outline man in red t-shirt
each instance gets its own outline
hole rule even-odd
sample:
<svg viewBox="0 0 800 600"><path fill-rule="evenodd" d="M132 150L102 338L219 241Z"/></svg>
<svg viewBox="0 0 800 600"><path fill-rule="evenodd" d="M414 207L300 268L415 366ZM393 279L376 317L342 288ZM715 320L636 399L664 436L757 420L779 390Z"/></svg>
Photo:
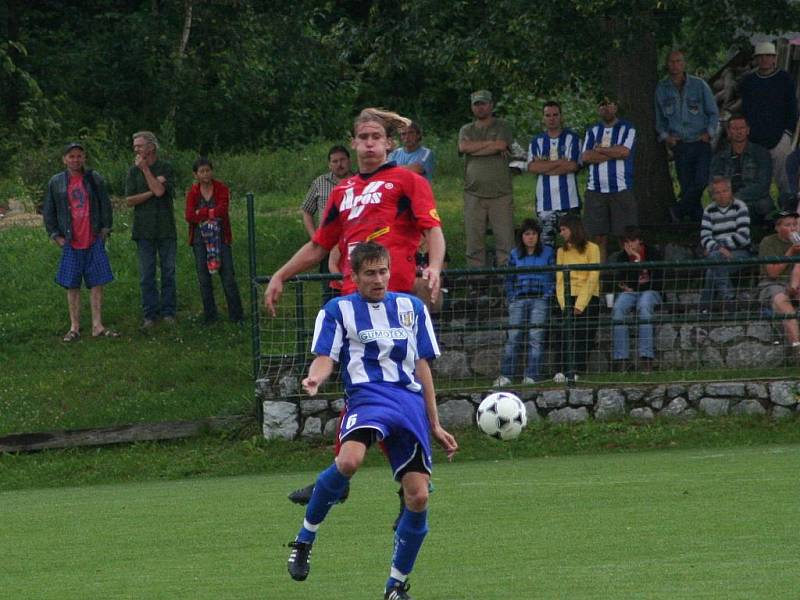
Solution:
<svg viewBox="0 0 800 600"><path fill-rule="evenodd" d="M70 324L70 328L63 338L66 343L80 339L80 288L82 281L90 290L90 300L93 337L119 337L117 332L104 326L102 319L103 286L114 279L105 249L105 241L110 233L112 225L112 209L103 178L94 171L85 169L86 153L81 143L73 142L66 146L62 158L66 169L52 177L48 185L43 208L44 224L49 237L63 250L55 282L67 289Z"/></svg>
<svg viewBox="0 0 800 600"><path fill-rule="evenodd" d="M272 315L276 314L276 304L283 292L283 283L289 278L314 266L336 245L343 255L339 263L343 268L343 293L349 293L355 290L349 271L349 249L359 242L375 241L389 249L393 273L389 282L389 291L412 292L415 278L415 255L422 234L428 242L430 262L423 275L428 281L434 299L438 297L445 242L430 185L425 178L387 162L388 151L391 145L386 119L369 109L362 112L356 122L351 146L356 152L360 173L343 180L331 193L320 225L313 238L298 250L271 278L265 293L265 306Z"/></svg>

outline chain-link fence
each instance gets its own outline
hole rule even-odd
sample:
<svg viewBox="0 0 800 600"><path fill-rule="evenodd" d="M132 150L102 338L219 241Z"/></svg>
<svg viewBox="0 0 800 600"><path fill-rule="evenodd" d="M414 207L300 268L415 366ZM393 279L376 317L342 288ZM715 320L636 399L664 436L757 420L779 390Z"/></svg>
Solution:
<svg viewBox="0 0 800 600"><path fill-rule="evenodd" d="M613 382L679 382L780 377L796 374L800 359L800 348L789 345L786 329L796 322L796 305L783 315L769 299L777 290L763 285L763 264L788 263L789 273L799 259L774 257L716 261L652 262L476 270L468 269L447 270L444 276L444 303L431 312L442 354L433 364L437 390L485 390L492 387ZM259 312L253 358L258 375L276 381L283 375L302 376L311 360L310 347L316 315L321 306L324 290L335 275L305 274L286 283L276 319ZM523 275L532 276L544 285L514 287ZM260 300L267 278L257 276L255 293ZM325 386L330 395L339 392L336 384ZM585 296L579 292L589 285L592 291Z"/></svg>

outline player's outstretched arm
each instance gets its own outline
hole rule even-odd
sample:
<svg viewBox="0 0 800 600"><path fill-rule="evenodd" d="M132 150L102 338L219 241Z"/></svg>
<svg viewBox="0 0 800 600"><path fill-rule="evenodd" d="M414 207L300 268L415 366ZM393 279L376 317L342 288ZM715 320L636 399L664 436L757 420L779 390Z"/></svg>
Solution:
<svg viewBox="0 0 800 600"><path fill-rule="evenodd" d="M425 236L428 247L428 255L429 253L428 265L423 271L422 275L423 279L427 280L432 304L437 301L441 283L440 275L444 261L446 250L446 244L443 232L441 227L434 227L425 231Z"/></svg>
<svg viewBox="0 0 800 600"><path fill-rule="evenodd" d="M305 392L310 396L316 395L320 387L328 378L333 371L334 362L330 357L320 355L313 360L309 370L308 376L304 378L301 384Z"/></svg>
<svg viewBox="0 0 800 600"><path fill-rule="evenodd" d="M325 256L327 252L323 247L310 240L300 248L271 278L264 295L265 308L273 317L276 316L276 306L283 292L283 283L289 278L308 269L321 261Z"/></svg>
<svg viewBox="0 0 800 600"><path fill-rule="evenodd" d="M458 449L458 445L453 435L446 431L440 424L432 375L429 364L426 359L416 359L415 366L416 375L423 388L423 394L425 401L427 414L430 422L432 435L443 448L446 452L449 460L451 460Z"/></svg>

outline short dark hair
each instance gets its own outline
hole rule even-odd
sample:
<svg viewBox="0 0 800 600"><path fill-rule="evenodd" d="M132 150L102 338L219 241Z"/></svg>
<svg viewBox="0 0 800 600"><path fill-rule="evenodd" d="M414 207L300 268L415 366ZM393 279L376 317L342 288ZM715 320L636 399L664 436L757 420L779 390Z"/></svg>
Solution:
<svg viewBox="0 0 800 600"><path fill-rule="evenodd" d="M331 157L335 154L341 153L346 155L350 159L350 154L348 150L345 146L341 145L334 145L329 149L328 154L328 160L330 161Z"/></svg>
<svg viewBox="0 0 800 600"><path fill-rule="evenodd" d="M542 230L540 223L536 220L531 218L526 218L521 224L518 230L517 237L517 248L519 256L525 256L527 253L527 249L523 242L523 234L527 231L536 231L539 237L535 246L533 254L537 256L541 254L543 247L541 236Z"/></svg>
<svg viewBox="0 0 800 600"><path fill-rule="evenodd" d="M544 111L546 108L551 107L555 107L559 109L559 114L562 111L560 103L554 100L550 100L546 102L545 102L542 109Z"/></svg>
<svg viewBox="0 0 800 600"><path fill-rule="evenodd" d="M417 122L413 121L405 128L407 129L411 129L415 130L420 137L421 138L423 134L422 131L421 127Z"/></svg>
<svg viewBox="0 0 800 600"><path fill-rule="evenodd" d="M365 263L375 262L384 259L390 264L390 256L388 250L382 245L372 241L368 241L357 244L350 253L350 263L352 272L357 274Z"/></svg>
<svg viewBox="0 0 800 600"><path fill-rule="evenodd" d="M743 113L734 113L729 117L727 121L727 125L730 125L730 123L736 120L743 120L749 127L749 122L746 117Z"/></svg>
<svg viewBox="0 0 800 600"><path fill-rule="evenodd" d="M624 232L623 230L622 240L625 241L643 240L641 230L636 226L630 225L625 227Z"/></svg>
<svg viewBox="0 0 800 600"><path fill-rule="evenodd" d="M213 170L213 165L211 161L206 157L200 155L194 162L192 166L192 172L197 173L200 167L204 166L208 166L209 168Z"/></svg>

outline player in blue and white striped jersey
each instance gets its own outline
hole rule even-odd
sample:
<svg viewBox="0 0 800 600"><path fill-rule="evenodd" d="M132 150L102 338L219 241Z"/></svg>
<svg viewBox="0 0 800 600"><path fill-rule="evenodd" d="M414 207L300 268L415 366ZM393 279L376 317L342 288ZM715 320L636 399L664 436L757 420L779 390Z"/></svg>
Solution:
<svg viewBox="0 0 800 600"><path fill-rule="evenodd" d="M543 243L554 246L559 220L564 214L571 211L578 212L581 204L576 175L579 168L581 145L578 136L571 130L562 128L561 105L556 101L547 101L543 107L543 123L546 130L533 138L529 146L528 159L528 171L539 175L536 190L536 213L542 229L541 239Z"/></svg>
<svg viewBox="0 0 800 600"><path fill-rule="evenodd" d="M636 131L632 124L617 117L617 102L606 96L597 104L601 121L588 129L584 139L581 162L588 165L589 173L585 200L584 223L587 231L600 248L602 262L606 259L607 238L609 233L621 237L627 227L638 225L637 205L632 192L633 182L633 160Z"/></svg>
<svg viewBox="0 0 800 600"><path fill-rule="evenodd" d="M406 599L407 581L427 531L428 486L432 469L430 431L451 458L458 448L455 438L440 426L432 375L428 360L437 357L439 351L427 309L419 299L408 294L387 292L391 260L387 250L376 242L364 242L355 247L350 254L352 277L359 292L330 300L317 317L312 350L316 355L301 386L312 397L332 372L335 362L340 362L346 395L346 409L340 434L342 445L334 464L320 474L307 507L304 521L292 546L287 568L293 579L301 581L308 577L310 551L320 525L361 465L370 445L376 440L382 440L395 477L403 487L405 508L397 526L393 558L384 598Z"/></svg>

